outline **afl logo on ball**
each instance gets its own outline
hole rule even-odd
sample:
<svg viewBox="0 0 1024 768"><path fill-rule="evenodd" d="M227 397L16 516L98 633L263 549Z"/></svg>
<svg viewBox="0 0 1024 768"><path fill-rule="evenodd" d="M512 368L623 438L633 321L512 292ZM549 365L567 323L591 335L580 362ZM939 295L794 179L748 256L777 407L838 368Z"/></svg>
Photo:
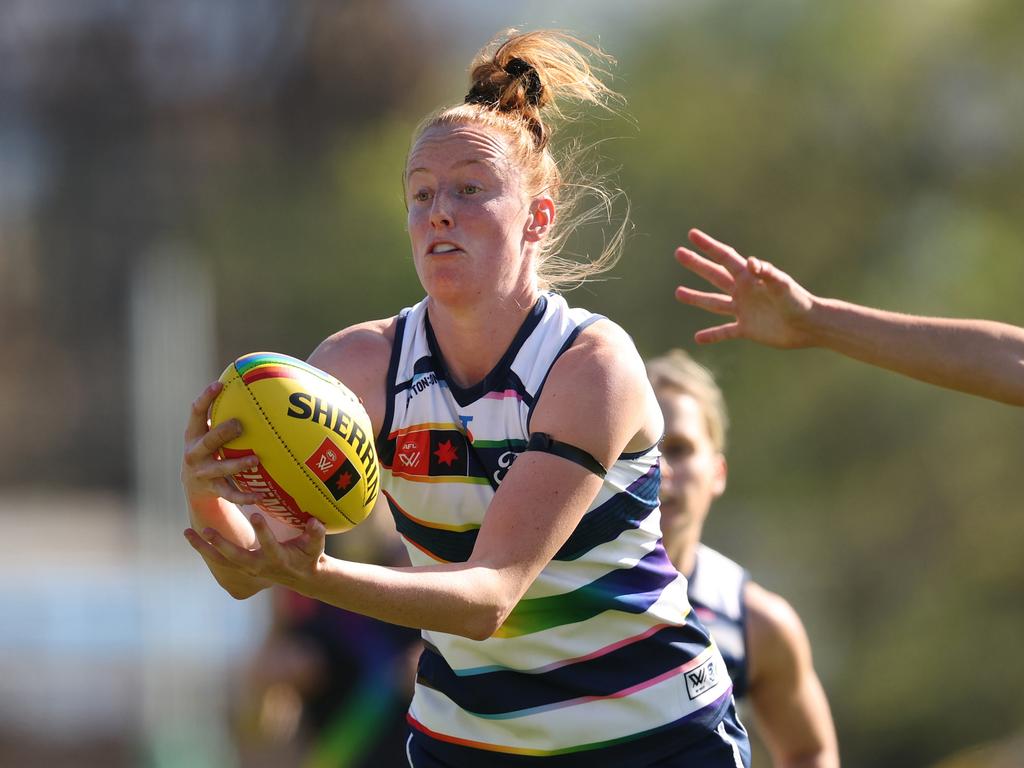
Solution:
<svg viewBox="0 0 1024 768"><path fill-rule="evenodd" d="M354 487L359 479L358 472L340 449L329 439L325 438L317 450L307 459L305 463L324 485L331 494L335 500L339 500Z"/></svg>

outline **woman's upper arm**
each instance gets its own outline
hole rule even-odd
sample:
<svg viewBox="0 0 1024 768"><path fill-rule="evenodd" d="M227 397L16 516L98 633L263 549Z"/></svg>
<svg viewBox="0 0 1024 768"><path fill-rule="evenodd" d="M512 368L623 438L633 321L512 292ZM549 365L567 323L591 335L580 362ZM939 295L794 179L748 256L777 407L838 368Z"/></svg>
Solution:
<svg viewBox="0 0 1024 768"><path fill-rule="evenodd" d="M658 439L658 425L649 424L656 404L650 392L642 362L625 333L613 327L594 334L585 333L556 363L545 385L531 420L531 432L546 432L554 439L587 451L607 468L636 440L649 440L648 447ZM480 531L471 562L500 570L508 581L513 606L570 535L601 488L602 479L589 470L569 460L542 451L528 451L519 455L493 498Z"/></svg>
<svg viewBox="0 0 1024 768"><path fill-rule="evenodd" d="M591 326L581 334L577 342L558 359L542 390L530 424L530 432L545 432L557 439L587 451L605 467L609 467L622 452L646 449L661 437L661 413L648 380L643 362L628 335L614 323L603 321Z"/></svg>
<svg viewBox="0 0 1024 768"><path fill-rule="evenodd" d="M308 362L332 375L346 385L361 401L368 414L375 433L380 429L386 409L387 387L387 376L395 333L396 318L371 321L349 327L334 334L323 341L309 357Z"/></svg>

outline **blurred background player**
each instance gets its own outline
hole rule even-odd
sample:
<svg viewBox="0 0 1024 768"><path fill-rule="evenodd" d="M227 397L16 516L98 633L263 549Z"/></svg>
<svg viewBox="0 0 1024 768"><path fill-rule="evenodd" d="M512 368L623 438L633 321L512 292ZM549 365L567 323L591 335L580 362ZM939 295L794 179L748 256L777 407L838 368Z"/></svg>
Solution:
<svg viewBox="0 0 1024 768"><path fill-rule="evenodd" d="M704 255L680 246L675 253L679 262L723 292L716 294L680 286L675 291L678 300L714 313L735 317L732 322L699 331L694 338L699 343L710 343L735 338L744 338L779 348L819 347L932 384L1015 405L1024 405L1024 328L988 320L924 317L880 310L848 302L814 296L784 272L765 261L741 256L735 249L695 229L688 234L690 240Z"/></svg>
<svg viewBox="0 0 1024 768"><path fill-rule="evenodd" d="M702 529L711 506L726 488L727 465L724 453L728 419L723 396L709 371L677 348L647 363L648 374L665 417L665 434L662 446L661 514L664 545L672 562L689 580L688 596L695 611L711 632L727 664L737 698L746 697L752 705L760 735L778 767L814 766L832 768L839 765L837 740L827 698L813 666L809 640L799 616L785 599L750 580L746 569L701 542Z"/></svg>

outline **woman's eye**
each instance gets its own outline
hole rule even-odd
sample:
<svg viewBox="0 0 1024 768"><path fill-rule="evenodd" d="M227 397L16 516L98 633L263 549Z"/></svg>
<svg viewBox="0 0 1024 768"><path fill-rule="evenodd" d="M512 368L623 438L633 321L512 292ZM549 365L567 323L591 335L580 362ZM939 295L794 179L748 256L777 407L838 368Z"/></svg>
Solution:
<svg viewBox="0 0 1024 768"><path fill-rule="evenodd" d="M462 187L463 194L471 195L476 193L480 191L480 187L474 184L467 184Z"/></svg>
<svg viewBox="0 0 1024 768"><path fill-rule="evenodd" d="M430 196L429 192L424 190L420 190L413 194L413 199L418 202L423 202L429 200Z"/></svg>

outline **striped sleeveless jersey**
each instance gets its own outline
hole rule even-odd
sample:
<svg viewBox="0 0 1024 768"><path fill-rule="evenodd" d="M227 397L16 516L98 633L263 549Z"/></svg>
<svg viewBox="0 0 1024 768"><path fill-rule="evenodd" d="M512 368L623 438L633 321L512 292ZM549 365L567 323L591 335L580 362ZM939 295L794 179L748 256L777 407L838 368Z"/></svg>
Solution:
<svg viewBox="0 0 1024 768"><path fill-rule="evenodd" d="M551 766L644 765L712 732L731 705L731 685L720 655L686 602L686 581L672 566L660 542L658 495L660 476L656 445L643 452L621 455L608 472L602 488L575 530L492 638L482 641L426 630L409 719L417 744L445 765L498 767L540 761ZM475 386L463 389L449 379L428 319L425 300L400 314L389 371L389 400L378 443L384 493L414 566L468 560L490 500L509 467L528 442L530 417L552 365L586 326L602 317L569 306L557 293L541 295L497 367Z"/></svg>

